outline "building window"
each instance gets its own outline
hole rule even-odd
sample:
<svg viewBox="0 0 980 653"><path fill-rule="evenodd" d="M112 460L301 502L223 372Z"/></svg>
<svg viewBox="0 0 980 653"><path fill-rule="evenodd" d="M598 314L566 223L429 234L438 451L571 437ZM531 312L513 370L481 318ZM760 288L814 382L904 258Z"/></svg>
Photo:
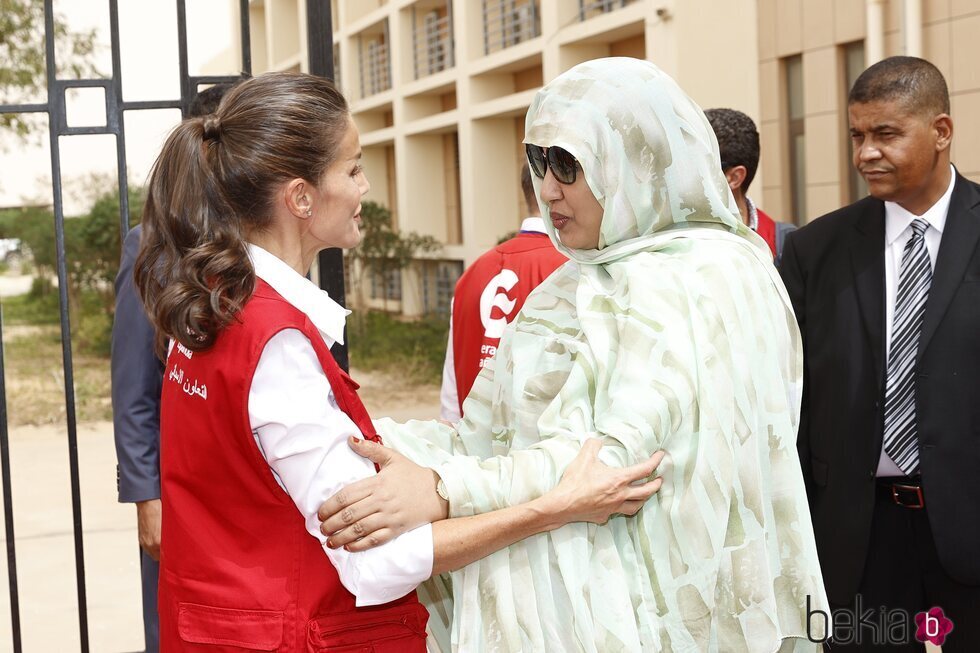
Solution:
<svg viewBox="0 0 980 653"><path fill-rule="evenodd" d="M451 3L447 2L444 6L431 9L420 16L414 6L412 10L413 22L414 70L416 79L442 71L454 65L454 56Z"/></svg>
<svg viewBox="0 0 980 653"><path fill-rule="evenodd" d="M865 49L863 41L848 44L843 47L844 79L845 86L844 97L848 97L851 88L865 68ZM868 191L867 184L853 164L853 146L849 138L848 119L846 113L844 117L845 127L843 131L846 142L842 150L848 154L846 164L848 185L847 189L849 202L853 203L867 195Z"/></svg>
<svg viewBox="0 0 980 653"><path fill-rule="evenodd" d="M579 0L579 21L584 21L595 16L613 11L616 9L624 7L634 0Z"/></svg>
<svg viewBox="0 0 980 653"><path fill-rule="evenodd" d="M805 120L803 82L802 55L796 55L784 59L789 155L789 170L791 202L791 212L793 221L798 224L804 223L806 218L806 182L805 159Z"/></svg>
<svg viewBox="0 0 980 653"><path fill-rule="evenodd" d="M537 4L534 0L482 0L483 20L484 52L488 54L540 36L540 25Z"/></svg>
<svg viewBox="0 0 980 653"><path fill-rule="evenodd" d="M371 266L369 271L370 277L370 295L372 299L378 299L386 301L391 300L400 301L402 297L401 270L393 262L388 266ZM377 269L380 267L385 269Z"/></svg>
<svg viewBox="0 0 980 653"><path fill-rule="evenodd" d="M386 19L381 29L369 34L359 34L361 89L361 97L368 97L387 90L391 88L391 81L390 62L388 44L388 28Z"/></svg>
<svg viewBox="0 0 980 653"><path fill-rule="evenodd" d="M421 262L423 301L423 310L426 315L435 315L448 318L452 299L457 280L462 275L464 267L462 261L443 260L439 261L426 260Z"/></svg>

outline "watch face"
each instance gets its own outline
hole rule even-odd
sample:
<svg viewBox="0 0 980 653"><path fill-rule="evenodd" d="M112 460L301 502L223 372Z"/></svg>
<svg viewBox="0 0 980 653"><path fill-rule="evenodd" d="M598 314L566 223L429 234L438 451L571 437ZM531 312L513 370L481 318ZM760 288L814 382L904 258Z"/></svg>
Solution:
<svg viewBox="0 0 980 653"><path fill-rule="evenodd" d="M447 501L449 500L446 486L443 480L441 479L437 482L436 489L437 494L444 500Z"/></svg>

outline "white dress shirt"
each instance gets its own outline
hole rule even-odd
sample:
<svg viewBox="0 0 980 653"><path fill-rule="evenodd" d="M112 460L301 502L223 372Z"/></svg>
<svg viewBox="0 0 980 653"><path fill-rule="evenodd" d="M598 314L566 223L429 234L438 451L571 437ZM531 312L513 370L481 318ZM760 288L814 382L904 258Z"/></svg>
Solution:
<svg viewBox="0 0 980 653"><path fill-rule="evenodd" d="M924 238L932 269L934 271L957 171L950 165L951 177L948 188L935 204L920 216L914 215L894 202L885 202L885 316L885 370L887 375L887 363L891 345L891 339L901 264L905 246L912 234L911 223L918 218L924 219L929 225L924 234ZM876 475L880 477L904 476L904 473L882 448Z"/></svg>
<svg viewBox="0 0 980 653"><path fill-rule="evenodd" d="M451 423L455 423L462 420L455 373L453 349L452 319L453 303L450 304L450 323L447 350L442 376L442 381L440 393L440 418ZM544 219L540 217L527 217L522 222L520 232L540 233L546 234Z"/></svg>
<svg viewBox="0 0 980 653"><path fill-rule="evenodd" d="M356 598L356 606L380 605L404 596L431 575L433 560L432 528L429 524L404 534L377 548L356 553L326 547L326 537L320 533L317 511L322 502L346 485L376 473L372 462L354 453L347 444L347 436L363 437L358 428L340 408L308 338L298 329L285 329L270 339L262 352L252 380L248 401L250 424L258 446L276 478L304 516L308 532L319 540L344 585ZM310 318L328 347L342 340L347 312L324 292L277 257L251 243L247 248L257 276Z"/></svg>

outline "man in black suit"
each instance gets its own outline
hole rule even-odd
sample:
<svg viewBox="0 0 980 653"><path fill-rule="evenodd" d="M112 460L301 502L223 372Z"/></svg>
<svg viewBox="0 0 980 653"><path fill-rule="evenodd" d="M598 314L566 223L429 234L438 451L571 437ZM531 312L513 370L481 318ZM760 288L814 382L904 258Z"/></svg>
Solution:
<svg viewBox="0 0 980 653"><path fill-rule="evenodd" d="M874 617L837 631L833 650L884 650L872 640L886 641L887 633L875 633L869 623L881 621L879 608L902 609L913 615L938 605L955 626L943 645L945 653L980 651L980 246L980 186L959 175L949 162L953 128L945 79L931 63L912 57L891 57L865 70L847 98L854 164L867 182L871 196L824 216L787 237L780 271L795 309L804 340L805 371L799 447L825 583L832 607L874 611ZM885 650L923 651L913 622L906 643Z"/></svg>

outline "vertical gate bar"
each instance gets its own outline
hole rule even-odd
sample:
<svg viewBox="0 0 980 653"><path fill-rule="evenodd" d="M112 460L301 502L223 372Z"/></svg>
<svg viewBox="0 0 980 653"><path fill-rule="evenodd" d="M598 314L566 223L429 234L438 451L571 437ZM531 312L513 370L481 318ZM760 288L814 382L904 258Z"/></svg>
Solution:
<svg viewBox="0 0 980 653"><path fill-rule="evenodd" d="M8 422L2 337L2 306L0 306L0 476L2 480L3 503L4 507L8 578L12 631L13 653L21 653L22 648L16 562L15 539L8 435Z"/></svg>
<svg viewBox="0 0 980 653"><path fill-rule="evenodd" d="M307 33L309 70L311 74L331 79L333 75L333 42L331 8L329 3L324 0L307 0Z"/></svg>
<svg viewBox="0 0 980 653"><path fill-rule="evenodd" d="M177 21L180 87L182 117L186 119L191 101L196 92L196 88L192 89L189 77L188 54L186 27L186 9L185 0L176 0L177 12Z"/></svg>
<svg viewBox="0 0 980 653"><path fill-rule="evenodd" d="M333 79L333 35L331 9L330 3L325 0L307 0L307 18L308 68L311 74ZM320 252L318 256L319 278L319 286L326 291L333 300L345 306L345 295L343 269L343 254L340 248L332 248ZM345 370L349 369L348 351L346 345L335 343L331 350L336 361ZM363 49L361 55L363 68Z"/></svg>
<svg viewBox="0 0 980 653"><path fill-rule="evenodd" d="M69 461L72 502L80 643L81 653L88 653L89 647L82 520L81 512L76 419L69 315L68 310L68 283L65 254L64 219L61 182L59 130L64 120L65 103L56 76L54 37L53 0L44 0L48 106L54 216L61 329Z"/></svg>
<svg viewBox="0 0 980 653"><path fill-rule="evenodd" d="M252 63L250 40L250 21L249 0L240 0L239 6L240 10L241 48L242 68L241 72L251 77Z"/></svg>
<svg viewBox="0 0 980 653"><path fill-rule="evenodd" d="M107 115L107 125L115 130L117 155L117 172L119 196L120 248L124 242L129 229L129 208L127 162L125 143L125 131L123 105L123 95L121 75L121 59L119 31L118 0L109 0L110 14L110 32L112 56L112 70L111 85L115 98L115 110L111 115Z"/></svg>

